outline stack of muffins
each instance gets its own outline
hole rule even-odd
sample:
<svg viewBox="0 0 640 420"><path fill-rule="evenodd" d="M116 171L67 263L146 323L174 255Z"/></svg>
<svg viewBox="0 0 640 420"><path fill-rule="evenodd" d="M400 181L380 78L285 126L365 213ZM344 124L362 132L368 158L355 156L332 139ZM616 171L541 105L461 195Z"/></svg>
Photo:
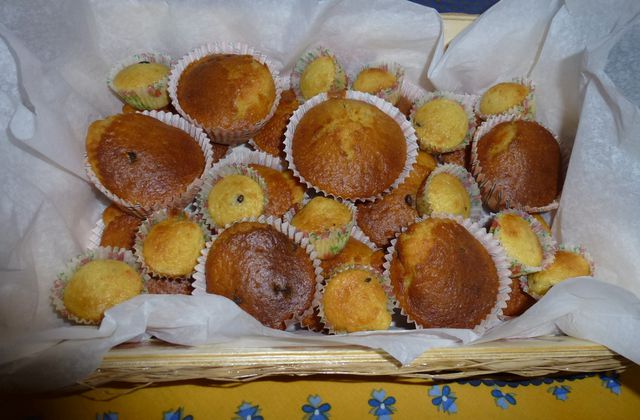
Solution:
<svg viewBox="0 0 640 420"><path fill-rule="evenodd" d="M231 300L267 327L282 329L304 328L325 333L343 333L392 328L468 328L481 333L507 317L519 315L557 283L571 277L593 274L593 263L583 248L555 244L543 215L556 208L561 186L561 156L556 137L535 119L534 85L524 78L498 84L479 96L447 92L427 92L404 81L404 70L396 63L357 64L358 71L349 75L338 55L323 46L308 51L299 59L290 77L281 77L272 59L244 44L215 43L199 47L175 62L164 54L139 54L114 66L107 85L125 102L122 113L91 123L87 133L86 164L88 177L111 202L92 234L90 250L72 260L55 281L52 296L54 306L65 318L84 324L99 324L106 310L139 294L215 294Z"/></svg>

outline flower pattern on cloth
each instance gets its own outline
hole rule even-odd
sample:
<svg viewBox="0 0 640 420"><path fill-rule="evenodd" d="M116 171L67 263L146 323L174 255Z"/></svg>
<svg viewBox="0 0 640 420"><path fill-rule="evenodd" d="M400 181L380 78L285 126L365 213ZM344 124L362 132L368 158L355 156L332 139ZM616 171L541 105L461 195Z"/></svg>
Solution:
<svg viewBox="0 0 640 420"><path fill-rule="evenodd" d="M502 409L507 409L511 405L516 405L516 400L513 393L503 393L499 388L496 387L491 391L491 395L494 397L496 405Z"/></svg>
<svg viewBox="0 0 640 420"><path fill-rule="evenodd" d="M615 373L600 373L599 376L601 380L603 385L613 393L620 396L621 390L621 385L618 379L619 375Z"/></svg>
<svg viewBox="0 0 640 420"><path fill-rule="evenodd" d="M253 405L247 402L243 402L238 408L239 409L235 413L237 417L234 417L233 420L264 420L261 415L259 415L260 411L260 407L257 405Z"/></svg>
<svg viewBox="0 0 640 420"><path fill-rule="evenodd" d="M549 388L548 389L548 393L549 392L557 398L555 399L562 401L566 401L568 397L568 395L571 391L571 387L564 385L560 385L562 386L553 386Z"/></svg>
<svg viewBox="0 0 640 420"><path fill-rule="evenodd" d="M382 389L378 390L374 390L371 394L372 398L368 400L368 405L372 407L369 411L369 413L377 417L378 420L389 420L392 418L392 414L397 410L394 406L396 400L394 397L390 396L387 397L386 392Z"/></svg>
<svg viewBox="0 0 640 420"><path fill-rule="evenodd" d="M163 413L163 420L193 420L193 416L192 415L188 415L184 417L182 417L183 408L181 407L176 410L170 410Z"/></svg>
<svg viewBox="0 0 640 420"><path fill-rule="evenodd" d="M442 411L449 414L457 412L457 407L455 401L458 399L452 391L449 385L444 385L441 390L439 385L434 385L429 389L428 394L431 397L433 397L431 401L433 405L437 407L438 411Z"/></svg>
<svg viewBox="0 0 640 420"><path fill-rule="evenodd" d="M119 418L118 414L114 412L109 412L105 413L101 414L103 415L97 414L96 415L96 420L118 420Z"/></svg>
<svg viewBox="0 0 640 420"><path fill-rule="evenodd" d="M331 408L331 405L328 403L322 403L322 399L317 395L312 395L307 398L308 404L305 404L302 406L302 410L305 414L303 418L307 420L325 420L329 418L328 412Z"/></svg>

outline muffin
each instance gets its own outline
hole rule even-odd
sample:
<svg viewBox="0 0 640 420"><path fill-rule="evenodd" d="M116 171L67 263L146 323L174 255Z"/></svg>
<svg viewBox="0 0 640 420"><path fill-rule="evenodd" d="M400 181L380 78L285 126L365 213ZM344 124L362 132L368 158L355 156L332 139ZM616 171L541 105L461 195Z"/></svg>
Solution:
<svg viewBox="0 0 640 420"><path fill-rule="evenodd" d="M299 103L293 90L289 90L283 91L279 103L273 116L253 137L252 139L257 148L276 157L284 158L284 135L288 123L293 113L298 108Z"/></svg>
<svg viewBox="0 0 640 420"><path fill-rule="evenodd" d="M174 205L181 207L193 198L203 172L210 163L210 159L206 159L203 149L210 146L200 145L198 141L207 141L205 136L197 141L188 133L151 116L140 114L119 114L92 123L88 130L86 142L88 166L88 174L94 183L113 200L120 200L119 205L124 205L129 211L150 214L152 208ZM170 116L161 113L156 115L161 118Z"/></svg>
<svg viewBox="0 0 640 420"><path fill-rule="evenodd" d="M287 323L299 316L310 308L316 288L316 277L314 265L306 250L292 239L269 224L253 222L240 222L223 231L213 242L206 258L205 269L206 292L224 296L232 300L264 325L273 328L284 329Z"/></svg>
<svg viewBox="0 0 640 420"><path fill-rule="evenodd" d="M387 330L391 324L392 307L389 297L385 291L385 282L375 270L363 267L356 267L343 270L336 273L328 279L321 298L321 320L329 330L336 333L377 330Z"/></svg>
<svg viewBox="0 0 640 420"><path fill-rule="evenodd" d="M267 195L269 198L265 207L263 213L268 216L282 217L288 210L297 205L301 205L304 194L304 188L294 180L289 171L280 171L263 165L255 164L248 164L249 168L255 170L259 176L263 179L266 186Z"/></svg>
<svg viewBox="0 0 640 420"><path fill-rule="evenodd" d="M291 224L301 231L308 235L310 241L314 246L319 258L324 259L334 256L343 249L349 239L350 233L354 223L354 216L355 208L344 203L328 198L319 196L313 198L296 213L291 220Z"/></svg>
<svg viewBox="0 0 640 420"><path fill-rule="evenodd" d="M511 291L509 295L509 299L505 308L503 308L503 316L513 317L518 316L525 312L527 309L535 304L536 300L522 289L521 280L518 278L512 278L511 287Z"/></svg>
<svg viewBox="0 0 640 420"><path fill-rule="evenodd" d="M321 261L321 265L325 278L328 277L338 268L345 265L353 265L368 266L381 273L383 272L384 256L384 252L380 250L376 250L354 237L352 233L343 249L339 253L334 256Z"/></svg>
<svg viewBox="0 0 640 420"><path fill-rule="evenodd" d="M478 133L472 149L473 169L481 189L483 202L494 212L507 208L517 208L532 212L548 211L560 193L561 179L561 158L559 145L552 133L536 122L516 119L499 122L495 125L489 123Z"/></svg>
<svg viewBox="0 0 640 420"><path fill-rule="evenodd" d="M178 279L152 278L146 282L147 289L149 294L162 294L185 295L191 295L193 290L190 280L184 278Z"/></svg>
<svg viewBox="0 0 640 420"><path fill-rule="evenodd" d="M456 165L441 165L430 174L419 189L416 202L418 213L422 215L429 215L439 213L457 215L467 218L479 219L482 215L480 193L474 178L463 168Z"/></svg>
<svg viewBox="0 0 640 420"><path fill-rule="evenodd" d="M113 68L108 79L108 85L125 102L138 110L147 110L160 109L169 105L169 97L167 91L171 59L167 56L159 54L140 54L127 59Z"/></svg>
<svg viewBox="0 0 640 420"><path fill-rule="evenodd" d="M114 220L118 217L126 213L119 208L115 203L111 203L110 205L106 207L102 214L102 220L104 225L107 226L110 222Z"/></svg>
<svg viewBox="0 0 640 420"><path fill-rule="evenodd" d="M112 220L106 225L102 234L99 245L103 247L114 247L132 250L134 246L136 234L142 222L142 220L134 216L123 213Z"/></svg>
<svg viewBox="0 0 640 420"><path fill-rule="evenodd" d="M404 312L419 326L426 328L474 328L496 311L499 301L498 296L501 285L501 275L492 256L482 243L462 225L451 219L439 218L428 218L410 226L404 233L400 234L393 250L390 266L390 276L396 298Z"/></svg>
<svg viewBox="0 0 640 420"><path fill-rule="evenodd" d="M258 59L259 55L224 53L218 44L200 48L184 57L178 64L172 73L169 92L172 96L172 103L181 114L201 127L217 142L227 144L236 144L246 141L262 127L275 110L280 96L280 88L276 86L275 79L278 73L270 68L266 59Z"/></svg>
<svg viewBox="0 0 640 420"><path fill-rule="evenodd" d="M452 97L438 96L428 96L428 100L419 102L412 113L411 120L414 127L420 148L426 151L439 153L448 152L464 148L470 139L470 115L461 103Z"/></svg>
<svg viewBox="0 0 640 420"><path fill-rule="evenodd" d="M526 116L533 116L534 109L533 98L533 86L530 82L523 80L518 81L499 83L489 88L481 97L478 103L477 108L479 115L484 118L494 115L506 113L511 113Z"/></svg>
<svg viewBox="0 0 640 420"><path fill-rule="evenodd" d="M319 190L331 195L351 200L375 198L400 181L408 161L408 146L402 129L396 121L376 106L361 100L345 98L329 98L316 104L309 102L306 107L300 109L294 116L303 111L302 117L288 130L286 152L290 167L307 183ZM370 98L375 104L381 99L354 92L354 97Z"/></svg>
<svg viewBox="0 0 640 420"><path fill-rule="evenodd" d="M418 153L417 160L405 181L381 199L372 203L357 203L357 225L371 240L377 247L386 247L389 243L402 228L414 222L418 215L416 208L416 196L420 186L436 166L436 160L430 155L422 151Z"/></svg>
<svg viewBox="0 0 640 420"><path fill-rule="evenodd" d="M438 162L442 164L454 164L462 167L471 172L471 160L470 156L471 152L471 142L463 149L456 150L452 152L442 153L437 156Z"/></svg>
<svg viewBox="0 0 640 420"><path fill-rule="evenodd" d="M220 178L215 181L209 192L203 191L206 196L206 201L204 215L213 227L221 228L228 224L238 221L244 218L255 218L263 214L268 202L266 187L264 181L253 169L238 167L231 167L228 174L222 174Z"/></svg>
<svg viewBox="0 0 640 420"><path fill-rule="evenodd" d="M569 278L593 275L592 264L588 256L584 251L578 250L573 250L562 247L556 252L554 262L544 270L528 275L528 292L535 297L540 297L547 293L551 287Z"/></svg>
<svg viewBox="0 0 640 420"><path fill-rule="evenodd" d="M346 89L347 85L347 77L344 70L334 55L327 49L320 47L313 51L305 53L297 62L292 75L292 84L296 90L299 100L303 102L321 93L338 91Z"/></svg>
<svg viewBox="0 0 640 420"><path fill-rule="evenodd" d="M351 88L354 90L372 94L382 98L395 105L400 98L400 89L404 71L399 65L393 64L384 64L379 66L365 67L359 72L354 81Z"/></svg>
<svg viewBox="0 0 640 420"><path fill-rule="evenodd" d="M149 270L152 275L169 278L182 278L189 277L194 270L201 251L205 246L206 238L206 230L183 212L172 216L162 211L148 218L141 229L136 242L136 252L143 267Z"/></svg>

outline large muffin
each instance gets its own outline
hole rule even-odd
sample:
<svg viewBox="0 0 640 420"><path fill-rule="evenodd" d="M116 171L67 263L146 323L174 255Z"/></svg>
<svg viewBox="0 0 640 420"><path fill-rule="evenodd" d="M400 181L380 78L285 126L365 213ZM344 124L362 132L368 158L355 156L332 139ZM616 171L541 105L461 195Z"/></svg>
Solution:
<svg viewBox="0 0 640 420"><path fill-rule="evenodd" d="M276 97L276 90L274 81L268 67L249 55L215 54L206 56L188 65L180 75L177 88L177 98L182 110L206 129L238 130L251 128L268 116Z"/></svg>
<svg viewBox="0 0 640 420"><path fill-rule="evenodd" d="M537 122L524 120L516 120L499 123L477 141L476 148L477 155L474 167L481 189L483 201L493 212L507 208L520 208L531 211L551 204L559 195L561 183L561 158L559 145L551 133Z"/></svg>
<svg viewBox="0 0 640 420"><path fill-rule="evenodd" d="M211 246L205 266L205 274L207 292L222 295L234 301L243 309L268 327L285 329L285 321L293 318L309 308L312 302L316 285L316 281L313 263L304 249L270 225L254 222L240 222L222 232Z"/></svg>
<svg viewBox="0 0 640 420"><path fill-rule="evenodd" d="M451 219L429 218L411 226L399 236L390 269L392 283L396 297L404 311L419 325L426 328L474 328L491 312L497 301L499 278L495 264L490 254L480 242L461 225Z"/></svg>
<svg viewBox="0 0 640 420"><path fill-rule="evenodd" d="M389 116L375 106L363 101L344 98L331 98L318 104L307 111L298 123L291 142L291 157L295 166L302 177L314 186L330 194L349 199L368 198L381 194L395 182L403 171L407 157L407 147L404 135L399 125Z"/></svg>
<svg viewBox="0 0 640 420"><path fill-rule="evenodd" d="M184 131L164 123L152 117L140 114L119 114L92 123L88 130L86 144L88 161L94 173L105 188L116 196L133 204L138 204L143 207L150 207L156 204L170 202L180 197L188 188L193 181L200 177L205 168L205 158L202 149L194 139Z"/></svg>

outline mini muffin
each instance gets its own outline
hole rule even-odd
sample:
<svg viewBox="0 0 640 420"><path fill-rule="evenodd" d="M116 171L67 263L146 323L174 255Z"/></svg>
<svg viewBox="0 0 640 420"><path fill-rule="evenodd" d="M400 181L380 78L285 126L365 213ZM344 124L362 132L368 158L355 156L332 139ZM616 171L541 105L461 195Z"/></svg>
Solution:
<svg viewBox="0 0 640 420"><path fill-rule="evenodd" d="M88 163L98 182L110 193L134 206L140 206L144 209L156 206L165 206L179 199L188 192L203 173L206 165L204 152L198 142L186 132L149 116L141 114L119 114L92 123L88 130L86 143Z"/></svg>
<svg viewBox="0 0 640 420"><path fill-rule="evenodd" d="M292 320L310 308L315 293L316 279L314 264L305 250L286 235L270 225L256 222L240 222L223 231L214 241L208 253L205 266L206 292L224 296L232 300L267 327L284 329L287 321Z"/></svg>
<svg viewBox="0 0 640 420"><path fill-rule="evenodd" d="M530 106L527 102L531 93L531 87L525 83L511 82L507 82L497 84L488 89L481 97L478 104L478 109L480 114L485 117L514 111L516 107L524 108Z"/></svg>
<svg viewBox="0 0 640 420"><path fill-rule="evenodd" d="M263 179L266 185L267 195L269 198L263 213L268 216L282 217L288 210L296 205L301 204L304 194L304 188L296 183L289 171L280 171L266 166L255 164L249 164L248 166L257 172L259 176Z"/></svg>
<svg viewBox="0 0 640 420"><path fill-rule="evenodd" d="M113 78L109 80L109 85L125 102L138 110L150 110L163 108L169 104L169 97L167 93L168 77L170 71L170 67L163 63L159 62L139 61L141 62L131 64L118 71Z"/></svg>
<svg viewBox="0 0 640 420"><path fill-rule="evenodd" d="M284 158L284 135L288 123L293 113L298 108L299 103L293 90L289 90L283 91L279 103L273 116L252 138L257 148L276 157Z"/></svg>
<svg viewBox="0 0 640 420"><path fill-rule="evenodd" d="M344 204L332 199L319 196L312 199L297 212L291 220L291 224L299 230L308 234L310 241L314 246L318 254L318 258L323 259L334 256L343 249L350 236L351 229L354 223L354 209Z"/></svg>
<svg viewBox="0 0 640 420"><path fill-rule="evenodd" d="M416 208L416 196L419 188L423 182L436 167L436 160L429 154L422 151L418 153L417 160L405 181L380 200L370 203L357 203L357 223L360 228L371 240L377 247L386 247L391 239L395 238L395 233L399 231L404 227L414 222L418 215Z"/></svg>
<svg viewBox="0 0 640 420"><path fill-rule="evenodd" d="M137 246L138 255L142 257L142 263L153 275L171 278L189 277L194 269L201 251L205 245L205 235L201 226L184 214L180 214L161 219L167 215L163 212L156 222L153 217L146 222Z"/></svg>
<svg viewBox="0 0 640 420"><path fill-rule="evenodd" d="M381 273L383 272L384 256L384 252L380 250L374 250L362 242L352 236L350 236L344 248L339 253L332 257L321 261L321 265L324 277L329 277L335 269L345 265L356 265L369 266Z"/></svg>
<svg viewBox="0 0 640 420"><path fill-rule="evenodd" d="M479 189L473 177L462 167L455 165L441 165L429 175L420 188L417 197L417 209L420 215L428 215L439 213L458 215L464 218L479 218L481 214L481 205Z"/></svg>
<svg viewBox="0 0 640 420"><path fill-rule="evenodd" d="M300 58L295 67L292 77L292 83L296 89L301 101L307 100L318 94L326 92L332 92L346 89L347 83L347 77L342 67L336 58L329 50L322 48L318 48L318 50L307 53Z"/></svg>
<svg viewBox="0 0 640 420"><path fill-rule="evenodd" d="M534 298L522 290L521 282L519 278L513 278L511 284L511 290L509 299L505 308L503 308L503 315L506 316L513 317L518 316L525 312L530 307L537 302Z"/></svg>
<svg viewBox="0 0 640 420"><path fill-rule="evenodd" d="M175 106L211 134L216 141L233 144L246 140L256 131L270 114L277 104L276 86L269 67L250 55L226 54L210 54L192 62L178 75ZM221 136L221 132L242 132L249 129L249 136L242 135L242 138L228 138Z"/></svg>
<svg viewBox="0 0 640 420"><path fill-rule="evenodd" d="M475 140L472 152L474 173L479 182L484 203L494 212L507 208L518 208L531 212L545 211L559 195L561 183L561 158L559 144L551 133L537 122L525 120L513 120L499 123Z"/></svg>
<svg viewBox="0 0 640 420"><path fill-rule="evenodd" d="M358 74L351 87L354 90L372 94L380 97L388 101L395 106L400 98L400 88L404 71L400 66L393 64L384 64L377 66L364 68Z"/></svg>
<svg viewBox="0 0 640 420"><path fill-rule="evenodd" d="M408 154L407 142L400 126L395 120L374 105L360 100L331 98L312 107L306 111L295 127L287 157L288 161L293 164L303 180L328 194L347 199L365 199L378 196L391 187L403 174Z"/></svg>
<svg viewBox="0 0 640 420"><path fill-rule="evenodd" d="M528 275L528 283L529 293L536 297L540 297L547 293L551 287L569 278L593 275L592 266L586 255L579 252L566 249L561 249L556 252L554 262L547 268L539 272Z"/></svg>
<svg viewBox="0 0 640 420"><path fill-rule="evenodd" d="M399 236L392 255L390 275L395 295L402 309L417 325L427 328L474 328L492 313L497 303L500 281L498 270L491 255L482 243L462 225L450 219L438 218L428 218L410 226L406 231Z"/></svg>
<svg viewBox="0 0 640 420"><path fill-rule="evenodd" d="M323 292L321 302L322 312L322 321L331 331L335 333L377 330L385 330L390 327L392 310L389 298L385 292L384 281L374 270L357 267L338 272L329 278Z"/></svg>
<svg viewBox="0 0 640 420"><path fill-rule="evenodd" d="M535 232L533 223L528 215L508 212L501 212L495 216L491 226L490 231L501 244L504 248L508 256L511 260L511 268L513 275L518 275L541 270L545 254L541 237Z"/></svg>
<svg viewBox="0 0 640 420"><path fill-rule="evenodd" d="M139 273L125 262L108 259L97 259L89 262L78 268L65 285L63 297L64 306L71 315L81 320L96 324L100 322L106 310L141 293L143 289L143 281Z"/></svg>
<svg viewBox="0 0 640 420"><path fill-rule="evenodd" d="M263 214L267 202L267 197L266 188L263 180L252 170L248 170L247 174L235 173L229 174L220 178L212 187L207 196L207 200L206 204L208 215L216 227L221 227L244 218L254 218Z"/></svg>
<svg viewBox="0 0 640 420"><path fill-rule="evenodd" d="M106 207L102 214L102 220L104 225L107 226L110 222L114 220L118 217L126 213L119 208L115 203L111 203L110 205Z"/></svg>
<svg viewBox="0 0 640 420"><path fill-rule="evenodd" d="M132 250L134 246L136 233L142 222L142 220L134 216L124 213L111 220L105 227L99 245L103 247L115 247Z"/></svg>
<svg viewBox="0 0 640 420"><path fill-rule="evenodd" d="M416 108L412 114L412 123L415 129L419 145L421 149L429 152L448 152L464 147L469 138L469 116L461 103L455 100L445 97L436 97L422 104L418 103Z"/></svg>

